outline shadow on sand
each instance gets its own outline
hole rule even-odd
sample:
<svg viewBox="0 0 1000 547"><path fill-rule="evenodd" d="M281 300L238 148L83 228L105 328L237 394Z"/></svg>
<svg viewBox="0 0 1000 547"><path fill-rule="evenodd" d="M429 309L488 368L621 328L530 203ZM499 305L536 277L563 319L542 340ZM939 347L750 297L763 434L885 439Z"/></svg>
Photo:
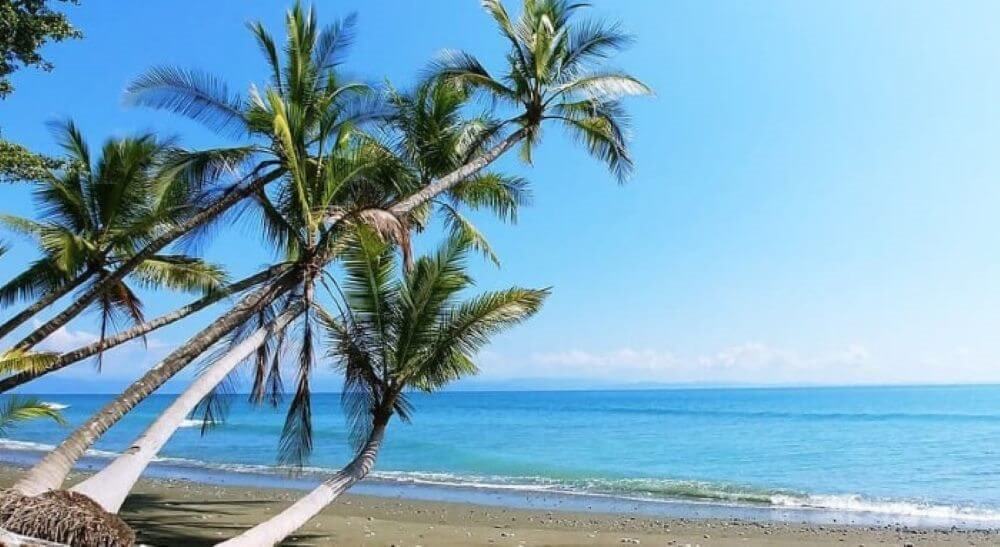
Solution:
<svg viewBox="0 0 1000 547"><path fill-rule="evenodd" d="M158 546L172 546L181 545L195 547L210 546L236 534L273 513L267 509L276 510L284 507L284 503L272 500L230 500L183 502L169 501L161 495L133 494L127 500L119 513L136 532L140 543ZM296 546L330 545L335 540L330 534L303 532L286 541L283 545Z"/></svg>

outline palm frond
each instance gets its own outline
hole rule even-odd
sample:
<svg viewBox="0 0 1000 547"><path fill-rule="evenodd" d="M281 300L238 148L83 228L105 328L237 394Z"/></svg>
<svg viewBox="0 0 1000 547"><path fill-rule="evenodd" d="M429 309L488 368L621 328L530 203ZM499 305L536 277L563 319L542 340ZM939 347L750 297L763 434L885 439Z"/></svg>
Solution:
<svg viewBox="0 0 1000 547"><path fill-rule="evenodd" d="M394 279L396 264L395 256L391 247L370 229L360 226L355 232L356 243L344 252L342 262L345 273L345 291L347 299L346 303L359 325L373 332L372 336L379 341L379 362L385 364L390 342L390 327L393 313L391 302L399 291L399 286Z"/></svg>
<svg viewBox="0 0 1000 547"><path fill-rule="evenodd" d="M345 308L338 319L323 311L317 312L317 317L327 336L330 357L334 360L335 366L344 374L344 382L341 394L341 405L348 423L349 440L355 449L360 449L370 433L373 422L373 413L378 406L385 386L379 375L379 365L375 360L381 347L379 341L372 338L371 332L361 327L354 319L351 313Z"/></svg>
<svg viewBox="0 0 1000 547"><path fill-rule="evenodd" d="M174 67L162 66L152 68L131 83L127 89L127 101L131 104L174 112L201 123L213 130L225 134L239 135L245 133L248 129L244 115L244 100L237 94L231 94L223 81L215 76L196 70L186 70Z"/></svg>
<svg viewBox="0 0 1000 547"><path fill-rule="evenodd" d="M21 235L29 237L36 241L40 240L50 225L41 223L25 218L14 215L0 213L0 225L12 232Z"/></svg>
<svg viewBox="0 0 1000 547"><path fill-rule="evenodd" d="M253 358L253 382L251 387L249 400L253 404L259 405L266 402L276 409L281 402L283 397L284 389L281 368L281 358L284 350L286 331L282 330L272 339L258 347ZM264 313L259 313L258 318L258 328L264 327L268 322Z"/></svg>
<svg viewBox="0 0 1000 547"><path fill-rule="evenodd" d="M567 96L599 102L614 101L630 96L652 95L652 89L634 77L622 72L605 72L582 76L553 89L553 96Z"/></svg>
<svg viewBox="0 0 1000 547"><path fill-rule="evenodd" d="M91 159L89 147L78 126L70 119L52 121L48 123L49 128L55 137L59 145L67 154L73 163L79 164L85 171L91 171Z"/></svg>
<svg viewBox="0 0 1000 547"><path fill-rule="evenodd" d="M486 238L471 221L466 218L453 206L446 204L440 204L444 213L444 223L452 238L469 241L470 247L480 252L498 268L501 264L499 258L494 251Z"/></svg>
<svg viewBox="0 0 1000 547"><path fill-rule="evenodd" d="M438 323L448 301L460 291L468 287L472 281L465 271L465 257L469 248L475 246L475 242L465 237L452 237L433 255L420 258L411 271L405 274L397 305L399 309L395 314L399 332L398 338L395 342L395 358L393 362L397 367L406 367L413 356L422 354L417 348L427 347L438 335Z"/></svg>
<svg viewBox="0 0 1000 547"><path fill-rule="evenodd" d="M488 172L464 180L450 190L449 195L455 205L462 204L475 210L486 209L505 222L516 222L519 208L531 205L532 195L528 181L520 177Z"/></svg>
<svg viewBox="0 0 1000 547"><path fill-rule="evenodd" d="M553 118L561 121L571 137L583 143L592 156L604 162L620 182L624 182L632 172L633 164L627 145L626 129L629 120L622 107L615 102L596 105L585 101L559 105L556 111L562 114Z"/></svg>
<svg viewBox="0 0 1000 547"><path fill-rule="evenodd" d="M569 31L565 55L561 61L560 72L563 77L573 77L581 70L586 69L588 64L605 60L615 53L629 46L634 40L632 36L624 32L618 22L606 23L595 21L589 21L580 23Z"/></svg>
<svg viewBox="0 0 1000 547"><path fill-rule="evenodd" d="M45 370L58 360L59 356L57 353L45 352L34 352L16 349L12 349L6 351L0 352L0 374L15 374L24 372L35 373L40 372Z"/></svg>
<svg viewBox="0 0 1000 547"><path fill-rule="evenodd" d="M517 93L493 77L475 56L466 52L455 50L444 50L431 62L428 72L428 78L439 78L470 90L485 92L490 98L499 100L512 101L516 100Z"/></svg>
<svg viewBox="0 0 1000 547"><path fill-rule="evenodd" d="M313 344L311 322L307 316L302 323L302 333L299 351L297 386L285 418L279 443L278 460L280 464L298 467L304 465L312 451L313 445L312 414L310 380L315 355Z"/></svg>
<svg viewBox="0 0 1000 547"><path fill-rule="evenodd" d="M209 293L219 289L228 282L228 276L220 266L208 263L201 259L180 255L156 255L144 261L133 271L133 276L139 280L148 288L167 288L180 291Z"/></svg>
<svg viewBox="0 0 1000 547"><path fill-rule="evenodd" d="M99 340L104 340L110 332L116 331L121 327L127 325L136 325L145 322L143 310L143 304L136 294L123 282L120 281L111 285L99 295L92 305L99 313ZM103 367L103 360L104 354L103 349L96 357L96 365L99 372ZM95 282L100 282L100 278Z"/></svg>
<svg viewBox="0 0 1000 547"><path fill-rule="evenodd" d="M11 429L21 422L38 419L48 418L63 426L66 423L61 414L57 409L33 397L8 396L0 407L0 436L8 436Z"/></svg>
<svg viewBox="0 0 1000 547"><path fill-rule="evenodd" d="M283 86L282 82L281 67L278 55L277 47L273 38L260 21L247 23L247 27L254 36L271 70L272 85L280 90Z"/></svg>
<svg viewBox="0 0 1000 547"><path fill-rule="evenodd" d="M233 176L240 172L242 168L247 166L257 151L257 147L251 145L237 147L190 150L175 148L166 153L156 175L157 208L170 210L191 205L190 200L191 195L200 192L225 176Z"/></svg>
<svg viewBox="0 0 1000 547"><path fill-rule="evenodd" d="M356 38L357 13L351 13L342 20L324 27L318 34L313 52L313 57L312 61L315 69L320 72L325 72L341 63L345 54Z"/></svg>
<svg viewBox="0 0 1000 547"><path fill-rule="evenodd" d="M43 294L60 286L68 281L66 274L50 258L43 258L34 262L24 271L0 287L0 308L6 307L18 302L38 298Z"/></svg>
<svg viewBox="0 0 1000 547"><path fill-rule="evenodd" d="M442 323L438 339L425 357L403 372L409 383L418 389L433 390L466 375L475 373L476 369L471 357L495 334L525 320L537 312L548 295L550 290L536 290L516 288L481 295L466 302L448 314Z"/></svg>

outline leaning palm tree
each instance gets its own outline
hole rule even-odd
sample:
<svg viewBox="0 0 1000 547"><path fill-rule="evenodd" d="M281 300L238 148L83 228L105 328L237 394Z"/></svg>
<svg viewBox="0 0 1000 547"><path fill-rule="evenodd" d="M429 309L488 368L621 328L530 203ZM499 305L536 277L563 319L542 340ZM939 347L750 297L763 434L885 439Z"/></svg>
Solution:
<svg viewBox="0 0 1000 547"><path fill-rule="evenodd" d="M344 245L340 225L328 225L324 222L325 212L336 204L342 207L357 207L357 194L367 196L380 190L372 187L373 178L361 176L369 171L371 150L363 138L357 146L348 141L341 141L343 146L326 155L315 169L307 166L288 166L293 178L288 184L271 193L261 193L257 196L258 214L269 244L283 255L281 264L293 272L284 293L230 332L218 358L211 358L207 367L192 383L123 454L98 473L74 487L71 491L88 496L106 511L115 513L147 465L192 411L240 364L262 347L272 347L273 354L280 354L292 337L284 333L293 323L298 325L297 355L298 377L286 420L285 446L301 449L310 445L311 415L309 382L313 365L316 298L316 288L325 275L321 265L335 256ZM262 388L256 384L251 391L257 394ZM375 174L383 167L375 163ZM262 362L259 355L254 363Z"/></svg>
<svg viewBox="0 0 1000 547"><path fill-rule="evenodd" d="M205 398L213 396L218 385L244 361L253 366L252 402L262 402L269 385L269 400L276 401L274 377L279 374L277 356L292 339L285 331L297 331L298 375L281 442L283 463L300 464L311 448L310 372L314 367L313 334L316 313L324 313L314 297L317 281L326 286L327 275L312 263L326 245L350 245L313 213L330 209L332 205L369 211L400 193L421 187L428 178L461 164L460 158L468 157L485 124L482 117L464 118L458 114L468 99L458 87L427 81L412 95L393 93L391 125L398 137L386 144L363 134L338 154L328 155L321 171L305 170L282 191L258 194L259 215L270 246L282 251L285 267L303 270L300 286L233 332L218 354L212 354L203 373L131 444L130 449L92 477L71 489L90 498L110 513L118 510L139 476L190 413L200 406L215 420L217 406ZM456 185L439 207L456 235L481 250L489 250L485 238L458 211L463 208L487 209L503 220L513 220L519 207L528 201L524 180L485 172ZM403 254L408 270L412 265L408 248L410 233L392 224L387 235L406 248ZM338 180L337 173L355 174L355 180ZM415 215L423 223L426 215Z"/></svg>
<svg viewBox="0 0 1000 547"><path fill-rule="evenodd" d="M391 248L378 238L361 230L357 243L344 253L344 301L339 314L322 316L329 345L328 355L344 374L343 401L357 455L347 466L282 512L221 545L261 546L277 544L369 473L374 464L388 424L394 413L408 421L412 408L405 395L410 390L433 392L462 377L477 373L473 355L494 335L528 318L539 310L549 291L514 288L485 294L460 302L458 295L472 284L463 265L470 241L453 238L434 255L417 260L410 272L401 272Z"/></svg>
<svg viewBox="0 0 1000 547"><path fill-rule="evenodd" d="M57 137L68 155L70 168L54 172L37 182L34 194L43 222L6 214L0 215L0 225L33 238L40 247L42 257L0 288L0 306L26 299L41 298L0 326L0 335L8 333L51 301L85 284L98 285L119 264L130 259L139 247L154 237L162 225L173 221L191 205L179 195L157 196L157 169L172 145L149 134L107 141L95 159L75 123L67 122L55 125ZM141 285L208 292L219 287L225 276L219 268L201 260L181 255L151 255L140 262L130 277ZM100 334L102 339L120 320L143 322L142 305L135 293L122 279L106 286L90 305L100 310ZM16 349L27 349L27 345L17 345ZM77 314L87 308L79 307Z"/></svg>
<svg viewBox="0 0 1000 547"><path fill-rule="evenodd" d="M17 347L30 348L62 326L110 287L135 270L145 259L179 239L202 233L225 213L272 182L287 179L288 173L284 167L288 143L282 140L271 107L274 98L279 98L288 111L299 114L307 126L293 129L308 136L307 145L323 147L325 138L334 138L339 132L377 117L378 113L364 97L368 94L368 86L340 80L332 69L340 62L353 37L354 17L320 28L312 10L305 11L297 3L286 17L289 35L283 64L276 43L260 23L251 24L250 29L263 53L270 73L270 81L262 89L252 85L247 97L231 94L222 80L206 73L169 67L155 68L137 79L129 88L127 98L133 104L171 111L201 123L225 136L240 138L245 142L236 146L179 153L165 171L178 181L163 192L184 191L210 184L218 190L198 209L160 232L128 260L123 262L99 283L80 294L68 307L25 337ZM54 294L46 293L42 308L56 299ZM224 178L236 178L231 184L219 184Z"/></svg>
<svg viewBox="0 0 1000 547"><path fill-rule="evenodd" d="M260 24L249 25L270 67L270 83L261 89L252 88L249 98L232 101L218 81L199 74L173 69L157 69L142 77L131 89L135 102L177 111L226 131L235 126L259 142L224 154L246 154L264 178L278 181L278 189L272 193L294 200L290 206L302 206L301 190L315 184L323 199L331 199L336 187L326 182L351 179L344 171L320 167L326 163L343 161L338 152L363 123L377 117L377 111L366 98L368 87L342 82L334 70L352 37L353 19L320 28L314 12L296 5L286 15L287 40L284 60L280 59L275 41ZM59 487L72 465L92 443L138 403L234 329L256 315L302 282L303 268L287 268L242 298L235 306L166 357L52 451L14 487L24 494L35 495ZM313 237L325 212L302 207L309 213L309 237ZM331 238L312 242L325 253L332 251ZM248 186L253 190L244 197L264 196L264 186Z"/></svg>

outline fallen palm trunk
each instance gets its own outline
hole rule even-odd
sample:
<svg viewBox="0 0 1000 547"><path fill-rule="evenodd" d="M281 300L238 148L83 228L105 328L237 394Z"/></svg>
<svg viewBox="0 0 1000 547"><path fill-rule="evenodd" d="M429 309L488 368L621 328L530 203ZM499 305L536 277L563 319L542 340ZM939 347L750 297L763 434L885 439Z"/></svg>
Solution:
<svg viewBox="0 0 1000 547"><path fill-rule="evenodd" d="M176 322L213 304L232 294L241 292L276 276L288 269L287 265L277 265L241 280L178 309L142 324L86 346L60 355L57 360L42 370L28 370L0 380L0 393L4 393L47 374L58 371L72 364Z"/></svg>
<svg viewBox="0 0 1000 547"><path fill-rule="evenodd" d="M349 464L309 493L275 516L224 542L220 543L218 547L259 547L276 545L293 533L354 485L368 475L373 468L383 439L387 420L375 424L363 448Z"/></svg>
<svg viewBox="0 0 1000 547"><path fill-rule="evenodd" d="M303 310L302 305L296 305L283 313L270 324L257 330L208 367L135 441L130 447L98 473L72 488L71 492L84 495L96 502L103 510L113 513L117 512L143 471L203 398L209 394L237 365L249 356L270 337L283 331Z"/></svg>

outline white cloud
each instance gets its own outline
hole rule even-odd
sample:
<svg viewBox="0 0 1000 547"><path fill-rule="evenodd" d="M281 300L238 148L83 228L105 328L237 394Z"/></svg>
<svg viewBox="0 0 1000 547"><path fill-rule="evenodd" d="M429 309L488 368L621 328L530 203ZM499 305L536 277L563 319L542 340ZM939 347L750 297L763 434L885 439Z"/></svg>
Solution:
<svg viewBox="0 0 1000 547"><path fill-rule="evenodd" d="M48 351L61 353L74 350L97 341L100 336L96 333L85 330L74 330L64 326L58 329L38 344L38 349ZM129 342L122 347L131 349L137 345L146 350L158 350L170 347L171 345L153 336L146 336L144 347L141 338ZM34 323L35 329L43 324L35 319Z"/></svg>
<svg viewBox="0 0 1000 547"><path fill-rule="evenodd" d="M670 351L653 349L625 348L599 352L576 349L531 354L522 358L511 358L492 353L481 356L483 375L488 378L567 378L609 381L621 383L661 382L760 383L843 383L871 379L871 353L863 346L855 344L828 353L808 354L755 342L726 347L711 353L686 356Z"/></svg>
<svg viewBox="0 0 1000 547"><path fill-rule="evenodd" d="M64 326L55 331L39 344L38 348L46 351L59 352L66 352L94 342L98 339L98 335L84 330L71 330ZM36 327L41 325L36 322Z"/></svg>

